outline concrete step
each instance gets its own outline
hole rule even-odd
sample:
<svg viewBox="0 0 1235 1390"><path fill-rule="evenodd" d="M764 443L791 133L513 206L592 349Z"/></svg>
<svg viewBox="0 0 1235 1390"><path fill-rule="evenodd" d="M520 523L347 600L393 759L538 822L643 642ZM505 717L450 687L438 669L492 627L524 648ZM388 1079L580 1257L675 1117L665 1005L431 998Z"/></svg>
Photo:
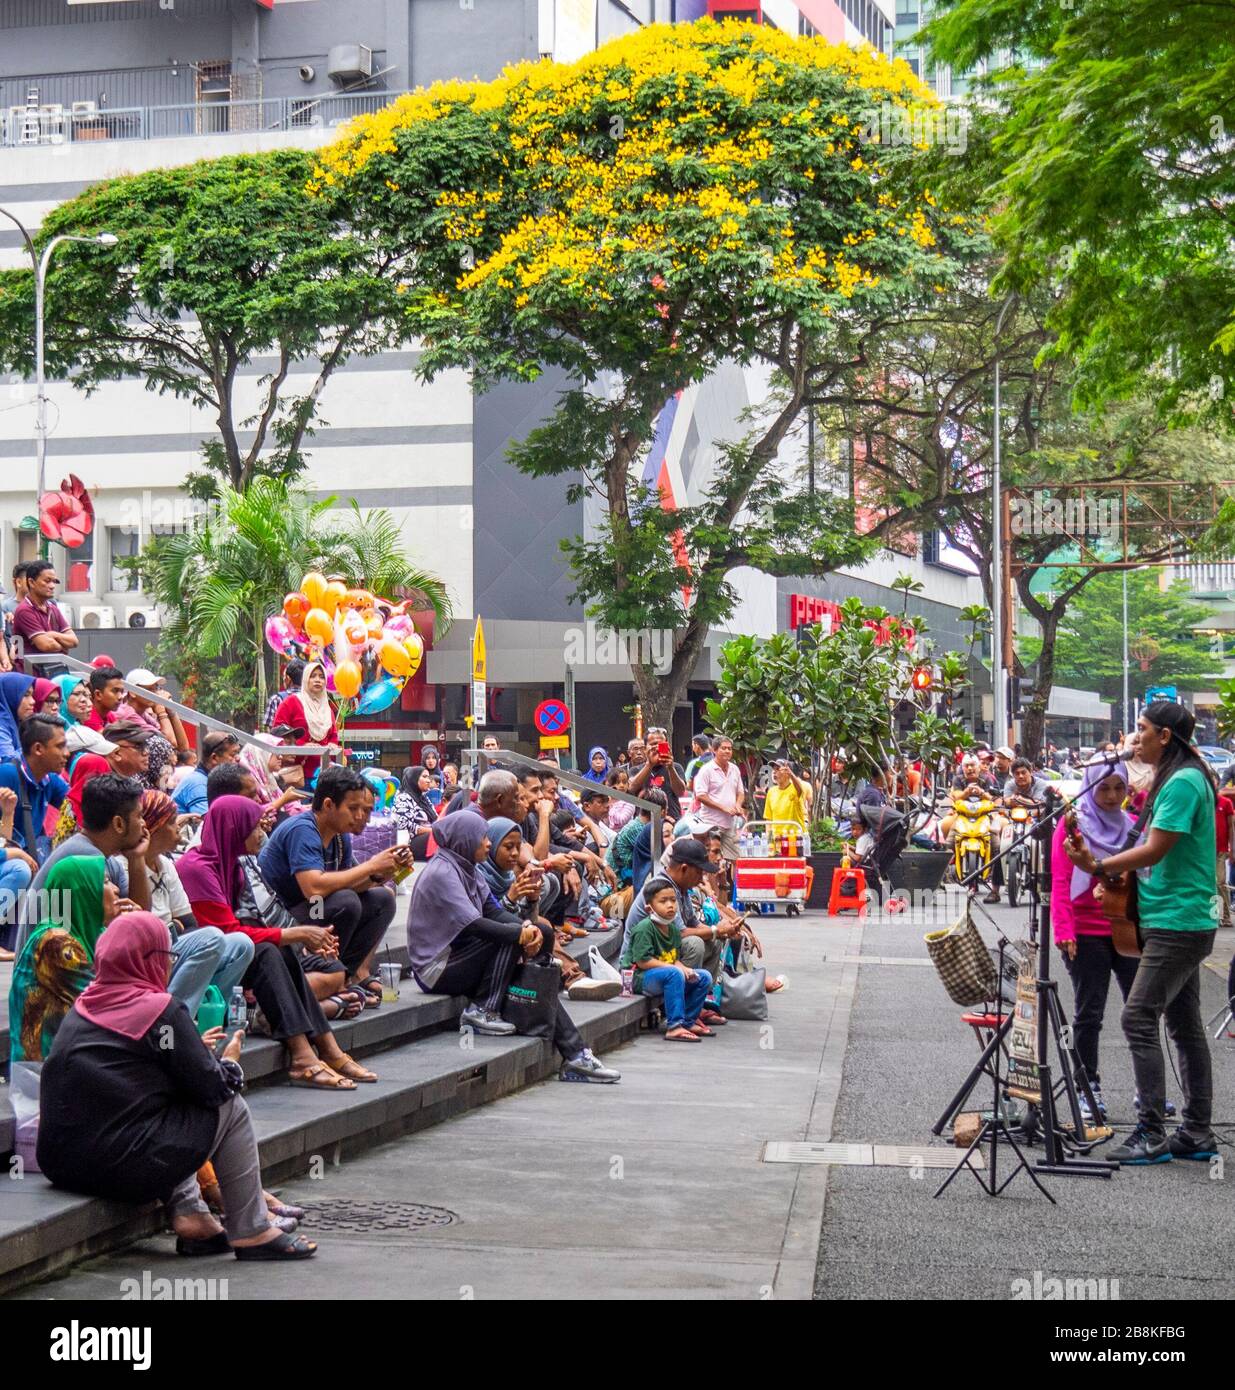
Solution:
<svg viewBox="0 0 1235 1390"><path fill-rule="evenodd" d="M560 1061L551 1044L530 1038L461 1037L454 1025L463 1000L415 993L414 982L404 981L402 998L336 1029L343 1047L380 1058L372 1063L380 1082L343 1093L321 1093L280 1083L284 1070L281 1047L269 1040L254 1041L245 1050L246 1077L254 1078L259 1064L263 1075L247 1093L258 1136L264 1177L268 1184L387 1140L419 1130L555 1074ZM0 1294L89 1258L163 1229L164 1217L160 1206L137 1207L59 1192L40 1175L29 1174L0 1188ZM600 1053L634 1037L647 1013L643 997L617 998L599 1004L561 1001L592 1050ZM607 958L617 950L619 933L611 932L572 943L571 955L585 955L588 945L599 944Z"/></svg>

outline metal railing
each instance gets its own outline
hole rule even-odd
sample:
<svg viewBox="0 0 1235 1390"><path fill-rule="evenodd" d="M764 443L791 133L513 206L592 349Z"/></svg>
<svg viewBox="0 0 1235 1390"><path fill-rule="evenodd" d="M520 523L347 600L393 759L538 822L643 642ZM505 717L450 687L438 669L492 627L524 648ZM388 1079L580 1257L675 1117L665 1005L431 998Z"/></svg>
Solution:
<svg viewBox="0 0 1235 1390"><path fill-rule="evenodd" d="M548 768L560 783L582 792L601 790L608 797L626 802L651 813L651 833L652 871L655 872L663 852L662 811L660 807L634 794L605 785L601 786L577 773L565 770L556 765L508 750L490 751L466 748L462 751L461 760L467 765L478 762L482 774L487 771L490 763L502 764L512 762L521 767L540 772Z"/></svg>
<svg viewBox="0 0 1235 1390"><path fill-rule="evenodd" d="M0 145L19 148L112 140L144 140L338 127L358 115L379 110L405 94L399 90L346 93L327 93L315 96L242 99L174 105L84 109L94 103L52 104L29 108L14 105L0 113Z"/></svg>
<svg viewBox="0 0 1235 1390"><path fill-rule="evenodd" d="M227 733L242 743L257 747L268 753L277 751L256 734L246 732L161 694L155 702L177 714L182 720L209 731ZM87 680L96 668L62 653L45 653L27 652L21 658L22 662L38 666L51 665L67 667L71 674L79 674ZM280 745L278 751L290 756L322 755L328 763L332 754L339 751L338 746L311 744ZM123 681L125 691L145 700L151 700L151 691Z"/></svg>

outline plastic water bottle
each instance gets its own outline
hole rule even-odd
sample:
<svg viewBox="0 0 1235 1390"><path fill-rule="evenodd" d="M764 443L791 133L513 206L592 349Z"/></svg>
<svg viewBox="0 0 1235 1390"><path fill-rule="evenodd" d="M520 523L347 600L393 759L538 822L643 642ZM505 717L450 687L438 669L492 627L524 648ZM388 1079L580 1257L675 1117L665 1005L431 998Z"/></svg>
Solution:
<svg viewBox="0 0 1235 1390"><path fill-rule="evenodd" d="M238 985L233 988L228 1008L228 1028L232 1031L245 1029L247 1025L247 1008L243 988Z"/></svg>

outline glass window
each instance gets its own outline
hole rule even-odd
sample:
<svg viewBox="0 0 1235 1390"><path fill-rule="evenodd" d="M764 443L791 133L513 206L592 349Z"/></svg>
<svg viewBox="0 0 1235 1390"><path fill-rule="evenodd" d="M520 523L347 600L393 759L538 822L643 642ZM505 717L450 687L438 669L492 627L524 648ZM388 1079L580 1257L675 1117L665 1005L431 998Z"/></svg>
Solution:
<svg viewBox="0 0 1235 1390"><path fill-rule="evenodd" d="M92 530L85 538L81 546L64 550L64 566L65 592L77 594L93 593L93 567L95 534Z"/></svg>
<svg viewBox="0 0 1235 1390"><path fill-rule="evenodd" d="M135 528L121 527L110 527L108 531L108 547L110 558L110 569L108 590L112 592L126 592L136 587L133 579L124 569L119 566L118 561L134 557L140 553L140 534Z"/></svg>

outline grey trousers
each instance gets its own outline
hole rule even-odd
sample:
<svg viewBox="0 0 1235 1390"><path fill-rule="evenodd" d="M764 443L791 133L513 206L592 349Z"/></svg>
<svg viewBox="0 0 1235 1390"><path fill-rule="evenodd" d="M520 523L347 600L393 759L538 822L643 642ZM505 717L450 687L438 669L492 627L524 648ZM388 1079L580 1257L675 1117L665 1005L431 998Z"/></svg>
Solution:
<svg viewBox="0 0 1235 1390"><path fill-rule="evenodd" d="M244 1099L238 1093L220 1107L214 1143L208 1157L213 1166L221 1188L224 1210L223 1223L229 1239L244 1239L260 1234L269 1226L269 1215L263 1193L256 1141L249 1110ZM168 1205L173 1215L207 1213L209 1209L202 1196L196 1174L192 1174L174 1190Z"/></svg>
<svg viewBox="0 0 1235 1390"><path fill-rule="evenodd" d="M725 939L719 937L714 941L703 937L683 936L680 958L682 963L692 969L706 969L714 981L720 979L720 963L726 943Z"/></svg>

